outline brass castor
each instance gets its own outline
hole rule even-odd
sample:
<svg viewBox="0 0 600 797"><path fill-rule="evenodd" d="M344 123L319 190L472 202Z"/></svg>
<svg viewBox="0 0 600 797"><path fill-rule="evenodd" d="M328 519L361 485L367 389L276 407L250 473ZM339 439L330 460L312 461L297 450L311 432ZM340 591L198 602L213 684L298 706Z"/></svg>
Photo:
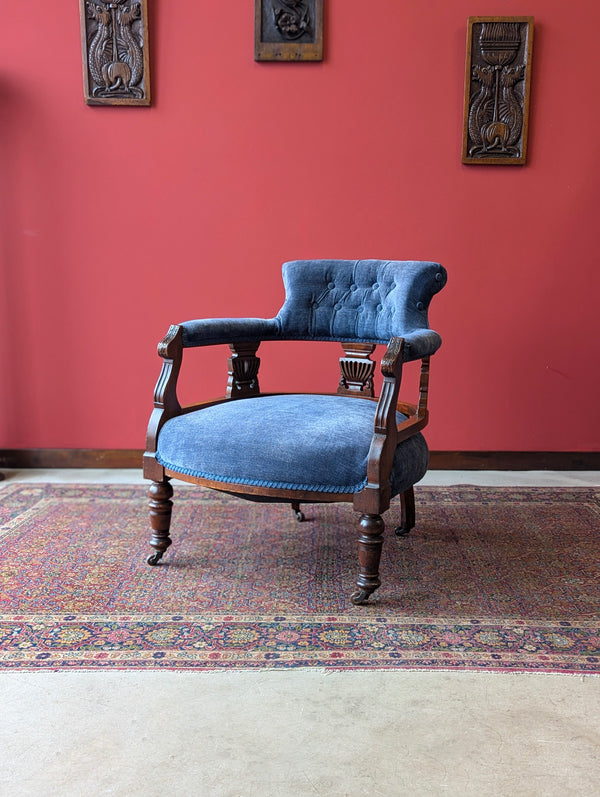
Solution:
<svg viewBox="0 0 600 797"><path fill-rule="evenodd" d="M163 552L156 552L149 555L146 561L148 565L153 566L158 565L163 555Z"/></svg>
<svg viewBox="0 0 600 797"><path fill-rule="evenodd" d="M367 603L368 599L372 592L363 589L356 592L351 595L351 600L354 605L361 605Z"/></svg>
<svg viewBox="0 0 600 797"><path fill-rule="evenodd" d="M302 522L306 520L304 513L301 511L299 502L292 502L291 505L297 521Z"/></svg>

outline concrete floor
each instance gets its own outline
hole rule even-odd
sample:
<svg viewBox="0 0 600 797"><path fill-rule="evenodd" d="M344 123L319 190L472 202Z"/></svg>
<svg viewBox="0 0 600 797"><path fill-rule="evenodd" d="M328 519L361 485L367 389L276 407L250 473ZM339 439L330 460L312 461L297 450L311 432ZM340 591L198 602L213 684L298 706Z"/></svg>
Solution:
<svg viewBox="0 0 600 797"><path fill-rule="evenodd" d="M94 797L98 795L164 797L275 797L387 795L487 795L549 796L600 795L600 677L532 674L401 672L334 672L299 670L295 671L199 673L155 672L5 672L0 674L0 795L14 797ZM433 471L424 480L426 484L553 485L583 486L600 485L600 473L498 473ZM141 481L136 471L5 471L8 483L19 481L97 481L128 483Z"/></svg>

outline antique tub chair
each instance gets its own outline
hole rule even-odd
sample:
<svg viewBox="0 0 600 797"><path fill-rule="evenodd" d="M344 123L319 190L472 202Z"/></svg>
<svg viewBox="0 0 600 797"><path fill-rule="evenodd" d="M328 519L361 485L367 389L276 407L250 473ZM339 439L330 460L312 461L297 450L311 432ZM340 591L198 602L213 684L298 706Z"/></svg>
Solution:
<svg viewBox="0 0 600 797"><path fill-rule="evenodd" d="M421 432L428 422L427 402L430 358L442 343L439 335L428 327L429 300L446 284L446 270L435 262L363 260L307 260L284 263L285 302L275 318L215 319L195 320L172 326L157 349L164 362L155 392L144 458L144 476L150 480L151 565L157 565L171 542L169 534L173 491L169 481L174 478L250 499L290 503L299 521L304 519L300 503L351 502L359 516L357 589L351 599L356 604L364 603L380 585L379 568L384 528L382 516L395 496L401 496L400 534L408 533L415 523L413 485L423 477L428 467L428 448ZM300 341L334 341L342 346L338 392L330 394L285 393L261 394L258 379L260 359L255 355L262 341ZM182 408L177 395L177 381L185 349L226 343L231 350L226 393L223 397ZM418 402L412 405L398 401L403 362L421 360ZM379 398L375 397L373 353L378 343L387 346L380 363L382 378Z"/></svg>

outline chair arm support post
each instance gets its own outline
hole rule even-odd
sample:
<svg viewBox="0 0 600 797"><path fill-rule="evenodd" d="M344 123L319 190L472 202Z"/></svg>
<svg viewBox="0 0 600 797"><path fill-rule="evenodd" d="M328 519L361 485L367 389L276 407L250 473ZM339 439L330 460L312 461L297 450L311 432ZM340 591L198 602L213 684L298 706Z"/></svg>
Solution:
<svg viewBox="0 0 600 797"><path fill-rule="evenodd" d="M367 486L355 496L354 505L357 511L381 513L389 507L391 490L389 483L389 477L397 444L396 408L402 375L404 343L403 338L393 337L390 341L386 352L381 361L381 371L384 379L374 419L374 434L372 439L367 462Z"/></svg>
<svg viewBox="0 0 600 797"><path fill-rule="evenodd" d="M156 443L159 430L168 419L177 415L182 411L177 395L177 381L182 362L183 352L181 327L172 325L164 339L158 345L158 355L163 358L161 371L154 392L154 407L148 426L146 442L146 452L152 454L156 452Z"/></svg>
<svg viewBox="0 0 600 797"><path fill-rule="evenodd" d="M382 434L387 437L394 434L396 429L396 408L402 376L404 340L396 337L391 339L387 349L381 361L381 370L383 377L383 382L376 413L374 430L376 434Z"/></svg>
<svg viewBox="0 0 600 797"><path fill-rule="evenodd" d="M158 345L158 354L163 360L162 370L155 388L154 399L154 406L164 411L168 417L178 414L181 408L177 395L177 381L181 367L183 355L182 337L181 328L176 325L172 325L164 339Z"/></svg>
<svg viewBox="0 0 600 797"><path fill-rule="evenodd" d="M428 408L428 392L430 368L430 356L425 356L421 362L421 367L419 387L419 401L417 406L403 405L399 409L409 416L405 421L398 425L396 443L399 444L421 430L427 425L429 417Z"/></svg>
<svg viewBox="0 0 600 797"><path fill-rule="evenodd" d="M419 389L419 401L417 413L419 418L427 418L428 412L427 408L428 402L429 377L430 373L430 356L425 356L421 362L421 369Z"/></svg>

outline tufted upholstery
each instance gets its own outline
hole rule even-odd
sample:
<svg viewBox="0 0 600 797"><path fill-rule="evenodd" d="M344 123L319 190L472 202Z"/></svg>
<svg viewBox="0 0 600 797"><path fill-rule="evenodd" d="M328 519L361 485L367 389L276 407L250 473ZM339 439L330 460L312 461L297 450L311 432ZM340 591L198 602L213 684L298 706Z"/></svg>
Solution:
<svg viewBox="0 0 600 797"><path fill-rule="evenodd" d="M286 263L283 268L283 277L286 290L286 300L277 317L281 325L281 335L286 338L337 340L361 340L386 343L393 337L428 328L427 310L432 296L442 288L446 281L444 269L436 263L369 260L354 261L298 261Z"/></svg>
<svg viewBox="0 0 600 797"><path fill-rule="evenodd" d="M415 360L434 353L441 345L441 337L428 326L428 309L432 297L445 286L446 270L439 264L425 261L341 260L298 260L283 264L283 278L286 291L285 302L276 317L271 319L204 319L183 323L183 344L187 347L259 339L360 341L386 344L394 336L405 338L404 360Z"/></svg>

